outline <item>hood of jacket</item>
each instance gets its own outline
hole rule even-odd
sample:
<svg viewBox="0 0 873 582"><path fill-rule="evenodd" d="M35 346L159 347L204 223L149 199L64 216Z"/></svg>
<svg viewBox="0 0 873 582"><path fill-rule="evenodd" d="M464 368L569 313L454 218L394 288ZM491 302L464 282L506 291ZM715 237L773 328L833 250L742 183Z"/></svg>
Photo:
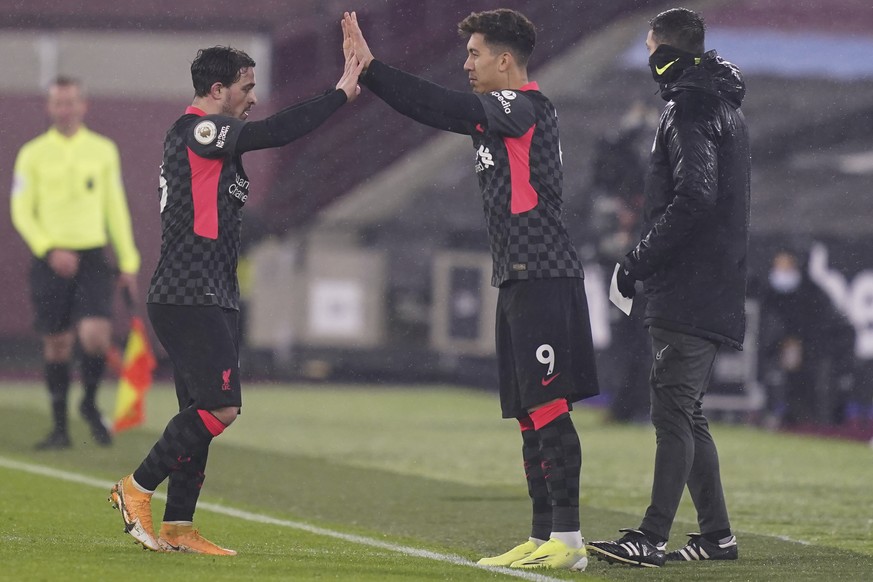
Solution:
<svg viewBox="0 0 873 582"><path fill-rule="evenodd" d="M739 108L745 95L745 83L739 69L733 64L720 57L715 50L710 50L703 55L699 64L686 68L679 79L672 83L661 85L661 95L664 100L669 101L682 92L691 91L703 92L716 96L729 104L735 109Z"/></svg>

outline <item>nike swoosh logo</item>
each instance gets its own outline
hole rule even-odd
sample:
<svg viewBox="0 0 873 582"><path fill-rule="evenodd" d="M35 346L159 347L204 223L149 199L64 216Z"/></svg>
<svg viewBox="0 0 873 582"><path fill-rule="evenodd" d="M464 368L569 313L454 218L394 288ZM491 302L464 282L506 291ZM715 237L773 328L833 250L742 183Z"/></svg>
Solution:
<svg viewBox="0 0 873 582"><path fill-rule="evenodd" d="M545 387L552 383L560 374L561 373L558 373L549 378L543 378L541 382L543 387Z"/></svg>
<svg viewBox="0 0 873 582"><path fill-rule="evenodd" d="M663 74L666 70L676 62L678 61L678 58L668 63L662 67L655 67L656 72L659 76Z"/></svg>
<svg viewBox="0 0 873 582"><path fill-rule="evenodd" d="M661 360L662 358L663 353L667 350L666 349L670 347L671 346L667 345L656 353L656 360Z"/></svg>

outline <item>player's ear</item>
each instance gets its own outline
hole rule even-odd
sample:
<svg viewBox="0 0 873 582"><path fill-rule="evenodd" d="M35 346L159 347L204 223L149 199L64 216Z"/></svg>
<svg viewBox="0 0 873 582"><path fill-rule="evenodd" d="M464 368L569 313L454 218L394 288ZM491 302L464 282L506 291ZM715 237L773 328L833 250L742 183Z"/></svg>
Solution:
<svg viewBox="0 0 873 582"><path fill-rule="evenodd" d="M508 70L514 62L514 59L511 53L507 51L502 52L498 61L498 67L500 72L504 72Z"/></svg>
<svg viewBox="0 0 873 582"><path fill-rule="evenodd" d="M210 96L215 99L222 99L222 93L225 88L223 84L218 82L212 84L210 88Z"/></svg>

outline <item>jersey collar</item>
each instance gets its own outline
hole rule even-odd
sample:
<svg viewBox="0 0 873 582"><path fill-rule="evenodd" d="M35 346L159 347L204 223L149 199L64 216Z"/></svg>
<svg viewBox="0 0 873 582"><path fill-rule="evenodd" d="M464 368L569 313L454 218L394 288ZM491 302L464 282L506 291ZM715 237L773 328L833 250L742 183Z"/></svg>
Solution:
<svg viewBox="0 0 873 582"><path fill-rule="evenodd" d="M72 136L67 136L61 133L56 127L52 126L49 129L47 133L55 140L67 143L80 139L86 132L86 128L83 123Z"/></svg>
<svg viewBox="0 0 873 582"><path fill-rule="evenodd" d="M533 81L526 84L519 88L520 91L527 91L532 90L539 91L539 87L537 82Z"/></svg>
<svg viewBox="0 0 873 582"><path fill-rule="evenodd" d="M205 116L206 114L204 111L197 107L193 106L188 106L185 111L185 114L194 114L198 116Z"/></svg>

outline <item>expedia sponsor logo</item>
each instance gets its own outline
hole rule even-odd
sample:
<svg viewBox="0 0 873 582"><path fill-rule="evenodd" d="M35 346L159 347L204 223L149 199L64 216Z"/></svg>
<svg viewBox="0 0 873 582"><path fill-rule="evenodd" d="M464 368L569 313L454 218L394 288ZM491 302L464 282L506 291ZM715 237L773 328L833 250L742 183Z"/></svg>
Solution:
<svg viewBox="0 0 873 582"><path fill-rule="evenodd" d="M483 145L481 145L476 152L476 164L475 169L476 173L483 172L486 168L494 166L493 156L489 149Z"/></svg>
<svg viewBox="0 0 873 582"><path fill-rule="evenodd" d="M495 97L501 105L503 109L505 114L511 113L511 101L516 98L516 93L512 91L505 90L500 92L496 91L491 92L491 95Z"/></svg>
<svg viewBox="0 0 873 582"><path fill-rule="evenodd" d="M216 139L217 133L216 125L211 120L204 120L197 124L194 129L194 137L197 142L203 145L207 145L211 143Z"/></svg>
<svg viewBox="0 0 873 582"><path fill-rule="evenodd" d="M225 145L225 141L230 127L230 125L224 125L218 133L218 137L216 143L216 147L221 148Z"/></svg>
<svg viewBox="0 0 873 582"><path fill-rule="evenodd" d="M237 173L235 176L234 182L229 186L228 191L230 195L237 199L243 204L247 201L250 182L242 177Z"/></svg>

